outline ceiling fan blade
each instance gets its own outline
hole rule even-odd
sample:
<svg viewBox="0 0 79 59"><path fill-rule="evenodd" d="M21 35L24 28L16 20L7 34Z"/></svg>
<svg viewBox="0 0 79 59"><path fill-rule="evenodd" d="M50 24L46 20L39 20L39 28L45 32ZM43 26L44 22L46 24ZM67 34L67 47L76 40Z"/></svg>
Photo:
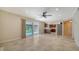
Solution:
<svg viewBox="0 0 79 59"><path fill-rule="evenodd" d="M53 16L51 15L45 15L48 16Z"/></svg>
<svg viewBox="0 0 79 59"><path fill-rule="evenodd" d="M44 14L42 15L44 15L48 12L46 11L42 13Z"/></svg>
<svg viewBox="0 0 79 59"><path fill-rule="evenodd" d="M51 16L53 15L47 14L47 11L45 11L44 13L43 11L42 17L47 18L47 16Z"/></svg>

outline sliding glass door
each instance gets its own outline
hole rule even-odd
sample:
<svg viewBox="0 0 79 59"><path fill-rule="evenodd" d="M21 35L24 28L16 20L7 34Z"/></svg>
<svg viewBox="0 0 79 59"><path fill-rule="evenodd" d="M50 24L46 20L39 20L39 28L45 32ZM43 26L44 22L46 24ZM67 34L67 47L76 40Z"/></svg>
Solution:
<svg viewBox="0 0 79 59"><path fill-rule="evenodd" d="M33 25L33 32L34 36L35 34L39 34L39 25Z"/></svg>
<svg viewBox="0 0 79 59"><path fill-rule="evenodd" d="M33 26L30 24L26 24L26 36L32 36L33 34Z"/></svg>
<svg viewBox="0 0 79 59"><path fill-rule="evenodd" d="M36 34L39 34L39 23L38 22L26 21L26 36L32 36Z"/></svg>

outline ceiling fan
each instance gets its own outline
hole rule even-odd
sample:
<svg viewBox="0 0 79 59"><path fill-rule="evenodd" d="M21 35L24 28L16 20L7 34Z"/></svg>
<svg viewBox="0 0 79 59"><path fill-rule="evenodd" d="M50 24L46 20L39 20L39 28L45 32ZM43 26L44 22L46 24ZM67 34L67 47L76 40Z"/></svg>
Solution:
<svg viewBox="0 0 79 59"><path fill-rule="evenodd" d="M44 13L43 11L42 17L47 18L49 16L53 16L46 13L48 13L46 10Z"/></svg>

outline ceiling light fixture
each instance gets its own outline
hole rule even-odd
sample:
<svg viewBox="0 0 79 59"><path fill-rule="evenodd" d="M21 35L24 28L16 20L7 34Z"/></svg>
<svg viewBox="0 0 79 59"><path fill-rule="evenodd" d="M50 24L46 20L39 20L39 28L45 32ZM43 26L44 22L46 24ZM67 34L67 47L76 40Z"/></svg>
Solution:
<svg viewBox="0 0 79 59"><path fill-rule="evenodd" d="M72 22L71 20L70 22Z"/></svg>
<svg viewBox="0 0 79 59"><path fill-rule="evenodd" d="M59 11L59 8L54 9L57 11Z"/></svg>

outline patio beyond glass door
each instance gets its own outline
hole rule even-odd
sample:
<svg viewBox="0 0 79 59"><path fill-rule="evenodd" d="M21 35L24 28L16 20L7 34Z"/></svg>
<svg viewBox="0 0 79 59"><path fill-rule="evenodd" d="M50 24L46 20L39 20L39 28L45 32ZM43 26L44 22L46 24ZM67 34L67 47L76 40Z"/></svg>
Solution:
<svg viewBox="0 0 79 59"><path fill-rule="evenodd" d="M30 24L26 24L26 36L32 36L33 34L33 26Z"/></svg>

